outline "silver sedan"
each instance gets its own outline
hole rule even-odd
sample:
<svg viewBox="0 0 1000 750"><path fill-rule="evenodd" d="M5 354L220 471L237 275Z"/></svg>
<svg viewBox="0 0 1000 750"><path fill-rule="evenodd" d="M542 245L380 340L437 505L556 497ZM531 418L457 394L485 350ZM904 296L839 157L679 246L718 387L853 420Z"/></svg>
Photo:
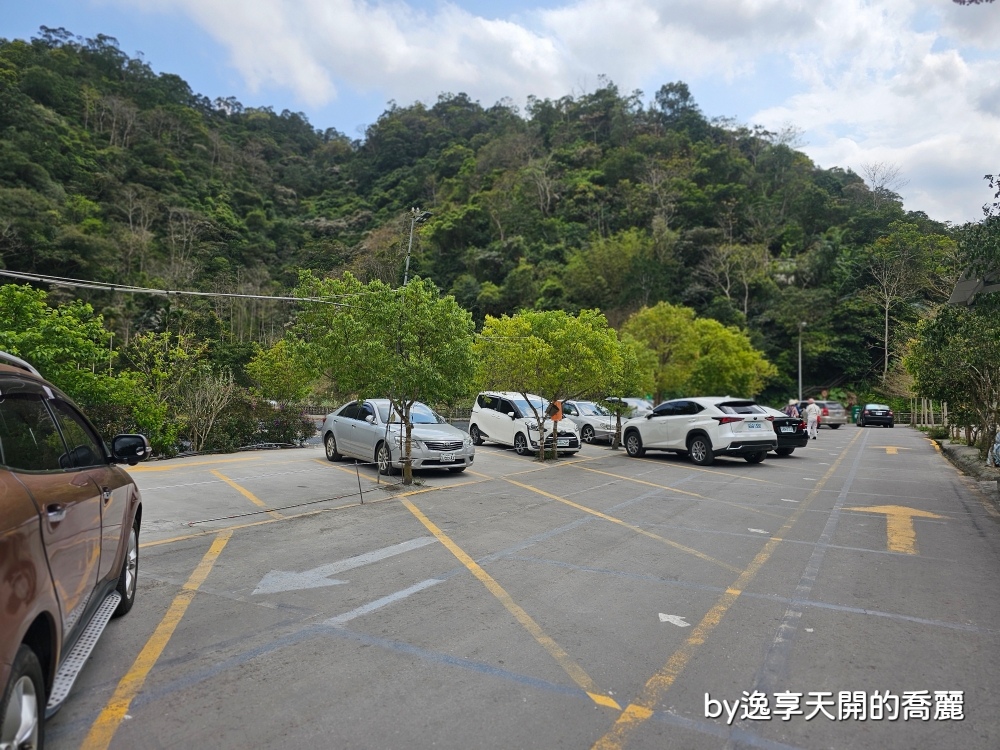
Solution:
<svg viewBox="0 0 1000 750"><path fill-rule="evenodd" d="M598 440L603 441L609 441L613 438L615 431L615 420L606 408L593 402L569 400L563 402L563 416L577 425L580 431L581 441L588 443L592 443Z"/></svg>
<svg viewBox="0 0 1000 750"><path fill-rule="evenodd" d="M380 474L390 474L403 467L405 435L399 415L392 410L388 399L370 399L350 402L327 416L321 429L327 460L337 461L346 456L377 464ZM413 426L411 437L411 460L413 469L433 468L461 472L473 464L475 451L471 438L424 404L416 401L410 409L410 420Z"/></svg>

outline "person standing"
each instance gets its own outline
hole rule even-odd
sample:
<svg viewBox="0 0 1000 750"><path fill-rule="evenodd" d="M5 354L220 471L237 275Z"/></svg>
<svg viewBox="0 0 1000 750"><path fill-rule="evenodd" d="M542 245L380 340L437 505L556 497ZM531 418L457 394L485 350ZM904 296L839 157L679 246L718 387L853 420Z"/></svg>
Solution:
<svg viewBox="0 0 1000 750"><path fill-rule="evenodd" d="M810 398L804 411L806 416L808 432L807 433L810 438L815 440L818 433L819 418L822 411L813 398Z"/></svg>
<svg viewBox="0 0 1000 750"><path fill-rule="evenodd" d="M791 399L786 406L782 411L789 417L797 418L801 416L800 415L797 405L797 401L795 399Z"/></svg>

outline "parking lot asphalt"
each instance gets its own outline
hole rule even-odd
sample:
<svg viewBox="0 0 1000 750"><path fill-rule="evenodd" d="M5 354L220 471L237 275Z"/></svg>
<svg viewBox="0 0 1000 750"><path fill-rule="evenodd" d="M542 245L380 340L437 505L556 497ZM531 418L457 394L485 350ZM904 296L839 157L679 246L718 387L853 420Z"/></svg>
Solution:
<svg viewBox="0 0 1000 750"><path fill-rule="evenodd" d="M336 748L905 748L1000 747L1000 527L995 509L914 430L846 427L822 432L806 449L753 466L735 459L700 468L677 456L651 452L641 460L591 444L576 456L542 464L490 445L478 448L474 466L464 473L422 472L411 488L378 476L372 466L327 462L320 447L179 459L141 465L131 470L144 494L138 595L133 612L108 626L64 708L46 725L53 748L269 747ZM772 713L794 701L803 713Z"/></svg>

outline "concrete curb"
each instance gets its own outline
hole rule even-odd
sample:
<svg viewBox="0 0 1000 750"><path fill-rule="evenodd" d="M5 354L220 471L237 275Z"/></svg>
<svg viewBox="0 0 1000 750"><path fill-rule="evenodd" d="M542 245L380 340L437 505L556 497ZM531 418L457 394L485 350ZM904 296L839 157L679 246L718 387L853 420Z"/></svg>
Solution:
<svg viewBox="0 0 1000 750"><path fill-rule="evenodd" d="M986 466L985 462L980 456L978 449L961 444L956 444L946 440L935 440L945 457L964 473L972 477L978 482L980 488L996 503L1000 503L1000 470Z"/></svg>

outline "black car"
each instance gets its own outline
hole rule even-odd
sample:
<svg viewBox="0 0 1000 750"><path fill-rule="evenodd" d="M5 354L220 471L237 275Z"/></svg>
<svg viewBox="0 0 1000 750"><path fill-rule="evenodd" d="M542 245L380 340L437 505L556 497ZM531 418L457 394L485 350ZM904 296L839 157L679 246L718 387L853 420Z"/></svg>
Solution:
<svg viewBox="0 0 1000 750"><path fill-rule="evenodd" d="M865 427L869 425L879 425L890 428L894 427L894 415L891 408L884 404L870 403L865 405L858 415L857 420L857 425L861 427Z"/></svg>
<svg viewBox="0 0 1000 750"><path fill-rule="evenodd" d="M787 456L792 454L795 448L802 448L807 446L808 442L807 424L805 420L799 417L790 417L780 411L768 407L764 407L773 422L773 428L777 438L777 448L773 449L778 456Z"/></svg>

